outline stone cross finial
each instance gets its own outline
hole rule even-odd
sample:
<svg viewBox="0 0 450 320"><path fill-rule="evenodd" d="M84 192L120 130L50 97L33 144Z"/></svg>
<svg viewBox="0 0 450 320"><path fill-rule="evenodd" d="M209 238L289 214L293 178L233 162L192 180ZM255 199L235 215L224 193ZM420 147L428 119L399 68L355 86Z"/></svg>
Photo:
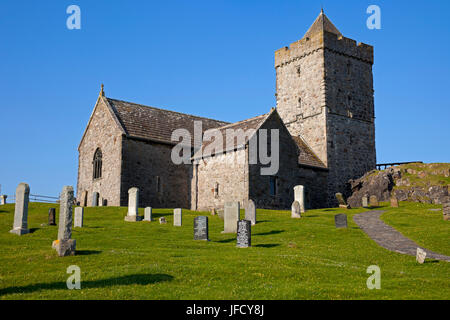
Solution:
<svg viewBox="0 0 450 320"><path fill-rule="evenodd" d="M101 90L99 95L101 96L105 96L104 89L104 85L102 82L101 86Z"/></svg>

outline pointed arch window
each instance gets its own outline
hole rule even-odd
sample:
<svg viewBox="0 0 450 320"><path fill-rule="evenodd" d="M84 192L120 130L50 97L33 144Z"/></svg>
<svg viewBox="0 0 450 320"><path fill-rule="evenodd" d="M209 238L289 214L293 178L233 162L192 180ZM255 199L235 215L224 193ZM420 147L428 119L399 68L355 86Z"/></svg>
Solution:
<svg viewBox="0 0 450 320"><path fill-rule="evenodd" d="M97 149L95 152L93 162L93 179L100 179L102 176L102 152L99 147Z"/></svg>

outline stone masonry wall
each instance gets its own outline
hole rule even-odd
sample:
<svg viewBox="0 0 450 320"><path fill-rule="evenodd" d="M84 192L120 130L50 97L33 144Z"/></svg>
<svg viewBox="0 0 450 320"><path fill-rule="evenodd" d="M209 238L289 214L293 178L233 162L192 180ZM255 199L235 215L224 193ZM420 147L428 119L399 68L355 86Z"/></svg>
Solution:
<svg viewBox="0 0 450 320"><path fill-rule="evenodd" d="M191 188L190 184L192 176L192 165L187 165L183 164L177 165L172 162L171 155L172 145L137 140L124 137L122 143L123 147L122 160L122 189L120 197L120 202L122 206L126 206L128 202L128 192L129 188L136 187L140 189L139 200L139 207L143 207L150 206L160 208L174 208L178 207L187 209L191 207L191 196L190 192ZM158 179L160 187L158 192Z"/></svg>
<svg viewBox="0 0 450 320"><path fill-rule="evenodd" d="M121 149L121 130L118 128L104 102L100 99L94 112L83 139L79 147L79 160L78 171L77 194L77 201L81 201L82 192L87 190L87 205L91 207L93 192L99 192L99 202L102 198L107 199L108 205L119 206L120 202ZM94 154L98 147L102 152L102 177L93 181L93 164Z"/></svg>

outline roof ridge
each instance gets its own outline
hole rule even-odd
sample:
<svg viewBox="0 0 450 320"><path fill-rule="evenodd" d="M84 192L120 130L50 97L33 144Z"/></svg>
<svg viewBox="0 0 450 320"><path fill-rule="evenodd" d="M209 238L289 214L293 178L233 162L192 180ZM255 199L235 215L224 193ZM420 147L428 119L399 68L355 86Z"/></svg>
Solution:
<svg viewBox="0 0 450 320"><path fill-rule="evenodd" d="M228 127L244 123L249 121L256 120L256 119L264 117L269 115L271 113L266 113L261 115L260 115L250 118L235 122L231 123L229 123L226 125L220 127L214 128L212 129L217 129L219 130L224 129Z"/></svg>
<svg viewBox="0 0 450 320"><path fill-rule="evenodd" d="M156 110L164 111L167 112L174 113L182 115L190 116L196 118L202 119L215 121L229 124L229 122L215 119L204 117L186 113L161 108L150 106L145 105L132 102L118 99L108 97L104 97L108 100L111 100L131 104L142 107L149 108Z"/></svg>

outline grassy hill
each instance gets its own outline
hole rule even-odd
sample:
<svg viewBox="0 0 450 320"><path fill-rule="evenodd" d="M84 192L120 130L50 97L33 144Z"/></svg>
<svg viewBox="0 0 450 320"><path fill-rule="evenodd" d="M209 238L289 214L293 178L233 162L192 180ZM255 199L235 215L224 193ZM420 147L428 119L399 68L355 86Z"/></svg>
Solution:
<svg viewBox="0 0 450 320"><path fill-rule="evenodd" d="M352 220L352 216L364 209L333 209L309 210L300 220L291 219L288 211L257 210L258 225L252 227L252 248L237 249L234 234L221 234L224 222L218 217L203 213L209 217L211 242L193 241L193 219L199 212L183 211L183 227L173 227L172 211L167 209L154 209L154 219L165 216L169 223L161 226L158 221L133 223L122 221L127 209L116 207L85 208L85 227L73 229L73 238L77 240L77 256L59 258L50 245L57 236L57 226L46 226L49 204L30 203L29 226L33 233L21 237L9 233L13 223L14 205L0 206L0 299L450 299L450 262L427 261L424 265L417 264L414 257L391 252L378 246L363 233ZM442 220L442 211L434 212L427 210L442 206L402 202L399 209L386 207L382 219L421 245L439 253L450 255L449 237L450 223ZM370 290L366 288L367 269L371 264L381 267L381 290ZM81 290L66 289L67 269L71 264L81 267ZM349 229L334 228L334 215L343 212L349 215Z"/></svg>

